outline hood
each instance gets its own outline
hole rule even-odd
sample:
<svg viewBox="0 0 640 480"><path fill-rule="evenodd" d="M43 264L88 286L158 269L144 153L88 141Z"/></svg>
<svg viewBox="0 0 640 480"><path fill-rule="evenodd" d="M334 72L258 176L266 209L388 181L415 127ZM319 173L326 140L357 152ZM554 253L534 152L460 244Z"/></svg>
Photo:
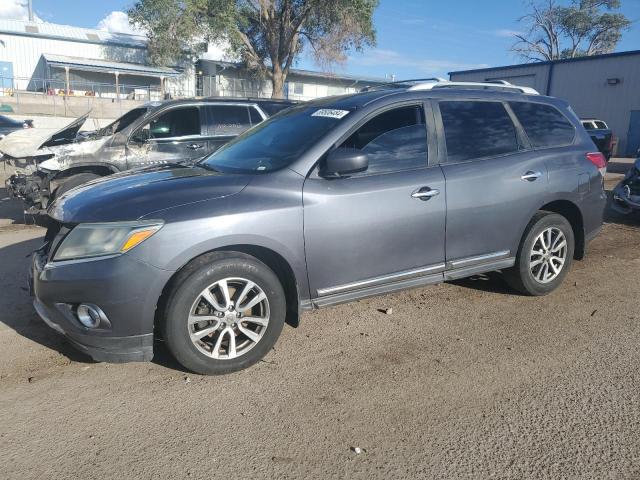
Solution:
<svg viewBox="0 0 640 480"><path fill-rule="evenodd" d="M162 167L129 171L95 180L63 194L49 207L48 214L54 219L64 223L105 222L134 220L158 211L192 203L231 195L240 191L248 184L251 176L245 175L222 174L196 166L167 165Z"/></svg>
<svg viewBox="0 0 640 480"><path fill-rule="evenodd" d="M86 121L91 111L87 113L73 121L61 129L41 128L33 129L22 129L9 134L0 141L0 152L11 157L16 158L33 157L51 153L47 151L37 151L43 147L49 147L73 142L77 137L79 130Z"/></svg>

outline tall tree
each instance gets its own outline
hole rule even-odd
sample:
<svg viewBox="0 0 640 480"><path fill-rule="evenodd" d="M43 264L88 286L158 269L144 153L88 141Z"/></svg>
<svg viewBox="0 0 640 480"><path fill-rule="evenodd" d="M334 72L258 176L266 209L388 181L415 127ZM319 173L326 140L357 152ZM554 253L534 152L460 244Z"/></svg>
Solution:
<svg viewBox="0 0 640 480"><path fill-rule="evenodd" d="M380 0L139 0L128 12L131 22L148 31L150 58L154 64L167 65L187 56L194 56L204 51L207 43L216 42L227 46L227 52L241 59L248 68L271 81L273 88L272 98L282 98L285 82L291 68L306 48L322 69L346 60L346 53L351 50L358 50L375 44L376 33L373 24L373 14Z"/></svg>
<svg viewBox="0 0 640 480"><path fill-rule="evenodd" d="M572 0L569 6L560 5L556 0L546 0L542 2L529 2L530 12L519 19L527 28L525 33L515 35L517 40L511 49L527 61L546 61L613 52L624 31L631 26L630 20L622 14L616 12L620 7L620 0Z"/></svg>

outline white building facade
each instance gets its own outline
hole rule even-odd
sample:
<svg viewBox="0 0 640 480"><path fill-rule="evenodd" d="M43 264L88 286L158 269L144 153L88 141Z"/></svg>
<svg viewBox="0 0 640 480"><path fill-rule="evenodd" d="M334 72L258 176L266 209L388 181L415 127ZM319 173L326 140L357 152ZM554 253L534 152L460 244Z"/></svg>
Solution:
<svg viewBox="0 0 640 480"><path fill-rule="evenodd" d="M271 97L271 82L256 79L239 64L211 59L212 53L205 53L202 59L193 64L170 68L148 65L146 37L63 25L19 20L0 20L0 95L11 95L15 92L36 93L68 97L92 97L133 100L157 100L169 97L176 98L194 96L242 96ZM323 96L357 92L364 86L382 83L384 79L366 79L345 75L338 75L302 70L291 70L284 94L290 99L307 100Z"/></svg>
<svg viewBox="0 0 640 480"><path fill-rule="evenodd" d="M0 20L0 86L4 89L23 90L53 94L59 94L116 97L116 85L121 98L132 98L136 93L157 96L164 90L180 93L194 90L193 72L188 69L183 71L173 68L152 67L147 64L146 39L142 37L48 23L40 23L16 20Z"/></svg>

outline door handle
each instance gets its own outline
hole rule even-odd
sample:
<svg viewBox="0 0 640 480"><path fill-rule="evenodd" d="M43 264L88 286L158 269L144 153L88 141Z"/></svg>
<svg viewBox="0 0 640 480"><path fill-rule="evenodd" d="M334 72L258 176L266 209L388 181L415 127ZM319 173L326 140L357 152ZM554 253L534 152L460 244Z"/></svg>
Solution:
<svg viewBox="0 0 640 480"><path fill-rule="evenodd" d="M192 143L192 144L187 145L187 149L188 148L192 150L197 150L203 148L203 145L201 144Z"/></svg>
<svg viewBox="0 0 640 480"><path fill-rule="evenodd" d="M521 176L521 180L525 181L532 182L536 180L542 176L542 172L538 171L534 172L535 171L527 171L526 173Z"/></svg>
<svg viewBox="0 0 640 480"><path fill-rule="evenodd" d="M425 201L440 194L440 191L437 189L432 189L428 187L423 187L411 193L411 197Z"/></svg>

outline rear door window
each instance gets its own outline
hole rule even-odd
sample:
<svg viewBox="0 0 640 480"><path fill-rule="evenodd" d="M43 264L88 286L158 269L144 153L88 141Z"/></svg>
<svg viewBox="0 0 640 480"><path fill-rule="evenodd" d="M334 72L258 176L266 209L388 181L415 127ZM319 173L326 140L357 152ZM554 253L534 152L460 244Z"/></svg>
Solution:
<svg viewBox="0 0 640 480"><path fill-rule="evenodd" d="M200 116L198 107L184 107L173 109L160 115L149 123L149 137L153 139L160 139L199 135L201 134Z"/></svg>
<svg viewBox="0 0 640 480"><path fill-rule="evenodd" d="M215 136L236 136L248 129L252 125L248 107L243 105L212 105L207 107L209 114L209 134Z"/></svg>
<svg viewBox="0 0 640 480"><path fill-rule="evenodd" d="M516 129L502 102L468 101L441 101L439 106L443 124L447 150L448 162L461 162L475 159L502 155L517 152L519 147Z"/></svg>
<svg viewBox="0 0 640 480"><path fill-rule="evenodd" d="M249 107L249 115L250 117L251 125L255 125L262 122L263 120L262 116L261 115L255 107Z"/></svg>
<svg viewBox="0 0 640 480"><path fill-rule="evenodd" d="M423 167L427 166L427 132L424 114L423 106L410 106L390 110L380 114L363 125L344 142L340 147L358 149L367 154L369 159L369 168L360 175L392 172Z"/></svg>
<svg viewBox="0 0 640 480"><path fill-rule="evenodd" d="M510 106L516 115L527 135L532 145L537 148L561 146L571 144L575 135L575 128L560 111L549 105L525 102L510 102Z"/></svg>

